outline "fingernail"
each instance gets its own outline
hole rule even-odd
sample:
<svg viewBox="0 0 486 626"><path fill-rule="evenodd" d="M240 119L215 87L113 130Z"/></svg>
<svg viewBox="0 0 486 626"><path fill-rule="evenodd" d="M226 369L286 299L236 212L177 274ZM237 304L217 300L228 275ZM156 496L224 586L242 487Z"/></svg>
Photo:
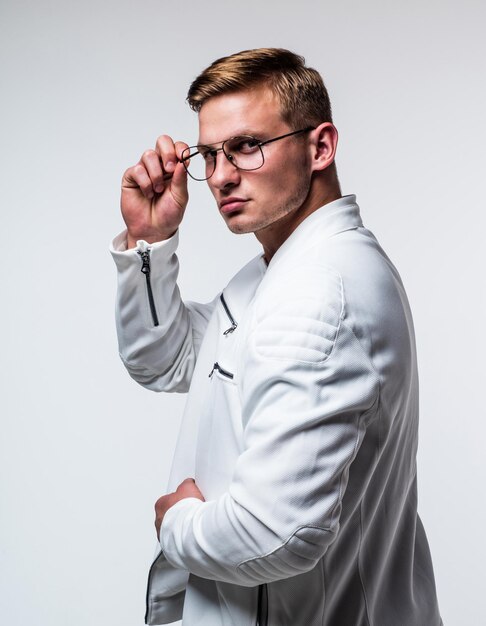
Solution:
<svg viewBox="0 0 486 626"><path fill-rule="evenodd" d="M166 170L172 170L174 167L174 162L170 161L168 161L165 166Z"/></svg>
<svg viewBox="0 0 486 626"><path fill-rule="evenodd" d="M155 186L155 191L158 193L162 192L164 188L163 185L160 184Z"/></svg>

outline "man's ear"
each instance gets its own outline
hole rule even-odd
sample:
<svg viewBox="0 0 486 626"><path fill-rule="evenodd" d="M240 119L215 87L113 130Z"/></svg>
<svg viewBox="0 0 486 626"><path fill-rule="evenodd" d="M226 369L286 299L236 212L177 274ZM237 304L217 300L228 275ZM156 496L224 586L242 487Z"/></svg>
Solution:
<svg viewBox="0 0 486 626"><path fill-rule="evenodd" d="M338 132L335 126L329 122L324 122L315 128L310 135L311 161L311 167L312 171L322 171L332 164L334 160L338 141Z"/></svg>

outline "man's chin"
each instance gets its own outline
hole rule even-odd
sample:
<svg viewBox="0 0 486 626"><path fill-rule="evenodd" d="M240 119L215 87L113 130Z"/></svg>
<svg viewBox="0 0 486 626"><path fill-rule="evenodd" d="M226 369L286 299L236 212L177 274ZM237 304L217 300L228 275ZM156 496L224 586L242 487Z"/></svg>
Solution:
<svg viewBox="0 0 486 626"><path fill-rule="evenodd" d="M238 219L238 217L242 216L233 215L225 220L227 226L230 231L235 234L244 234L253 233L255 230L254 226Z"/></svg>
<svg viewBox="0 0 486 626"><path fill-rule="evenodd" d="M247 234L252 233L255 231L253 229L244 227L239 225L228 225L229 230L234 234Z"/></svg>

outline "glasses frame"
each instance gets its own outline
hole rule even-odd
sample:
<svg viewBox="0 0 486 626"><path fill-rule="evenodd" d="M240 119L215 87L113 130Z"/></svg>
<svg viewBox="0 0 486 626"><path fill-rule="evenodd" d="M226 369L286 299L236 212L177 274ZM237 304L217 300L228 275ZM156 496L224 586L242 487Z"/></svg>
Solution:
<svg viewBox="0 0 486 626"><path fill-rule="evenodd" d="M180 161L182 162L187 173L192 179L201 182L208 180L214 173L216 169L216 154L221 150L229 162L237 169L244 171L254 171L259 169L264 166L265 160L264 154L262 147L273 142L295 135L313 130L317 127L309 126L308 127L287 133L267 140L261 141L250 135L238 135L227 139L222 142L221 147L215 149L210 152L214 152L213 166L213 170L210 175L204 178L197 178L189 172L189 166L185 163L196 155L200 154L199 149L204 144L189 147L183 150ZM235 164L231 154L226 153L225 148L226 143L237 138L247 138L256 141L262 157L262 164L255 168L242 168ZM189 151L189 155L183 156L186 151Z"/></svg>

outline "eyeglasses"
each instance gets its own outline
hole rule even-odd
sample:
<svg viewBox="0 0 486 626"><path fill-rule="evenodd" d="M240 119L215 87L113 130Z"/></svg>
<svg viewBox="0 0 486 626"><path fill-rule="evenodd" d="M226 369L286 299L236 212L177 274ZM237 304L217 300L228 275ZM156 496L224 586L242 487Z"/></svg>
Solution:
<svg viewBox="0 0 486 626"><path fill-rule="evenodd" d="M223 141L220 148L202 145L192 146L183 150L180 160L183 164L187 172L194 180L201 181L207 180L213 175L216 168L217 154L220 150L235 168L246 171L252 171L261 168L265 163L262 147L268 144L284 138L313 130L316 128L310 126L305 128L263 141L260 141L253 136L245 135L236 136Z"/></svg>

